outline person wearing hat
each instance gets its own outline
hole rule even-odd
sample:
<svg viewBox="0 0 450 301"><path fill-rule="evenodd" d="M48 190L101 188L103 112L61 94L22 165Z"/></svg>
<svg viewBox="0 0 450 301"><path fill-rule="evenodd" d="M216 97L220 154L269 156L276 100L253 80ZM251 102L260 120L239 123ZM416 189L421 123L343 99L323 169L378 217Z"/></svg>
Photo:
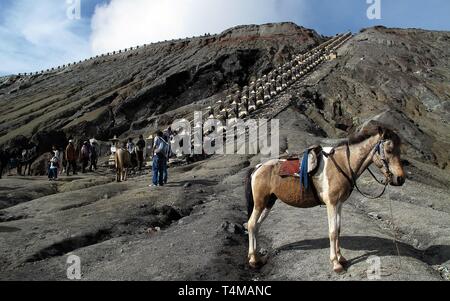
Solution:
<svg viewBox="0 0 450 301"><path fill-rule="evenodd" d="M73 175L76 175L77 173L77 166L76 161L77 157L76 154L76 150L72 138L69 142L68 147L67 145L65 153L67 164L66 169L66 173L68 177L69 175L70 167L72 167L73 171Z"/></svg>

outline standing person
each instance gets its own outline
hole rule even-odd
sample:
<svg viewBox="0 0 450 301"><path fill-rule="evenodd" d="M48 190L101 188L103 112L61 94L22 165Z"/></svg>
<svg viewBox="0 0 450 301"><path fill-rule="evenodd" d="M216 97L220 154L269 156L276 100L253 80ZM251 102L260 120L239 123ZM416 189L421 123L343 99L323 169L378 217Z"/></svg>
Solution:
<svg viewBox="0 0 450 301"><path fill-rule="evenodd" d="M86 173L86 167L88 166L91 152L90 147L90 145L88 141L85 141L82 146L81 151L80 157L82 165L82 172L83 174Z"/></svg>
<svg viewBox="0 0 450 301"><path fill-rule="evenodd" d="M131 163L133 168L136 167L136 150L135 145L132 138L129 138L126 145L126 148L130 155Z"/></svg>
<svg viewBox="0 0 450 301"><path fill-rule="evenodd" d="M173 138L174 134L171 128L169 126L163 134L163 138L168 145L168 149L166 159L166 163L164 167L163 176L163 180L164 184L167 184L168 180L168 166L169 160L171 156L172 151L171 148L171 142Z"/></svg>
<svg viewBox="0 0 450 301"><path fill-rule="evenodd" d="M73 170L73 175L77 175L77 168L76 159L77 161L76 151L75 147L73 143L73 140L69 140L69 143L67 147L66 148L65 154L67 163L66 169L66 173L68 177L69 176L70 168L71 166Z"/></svg>
<svg viewBox="0 0 450 301"><path fill-rule="evenodd" d="M2 178L4 170L6 170L6 165L7 167L9 159L9 155L8 151L4 150L0 150L0 179Z"/></svg>
<svg viewBox="0 0 450 301"><path fill-rule="evenodd" d="M62 152L54 145L53 144L52 148L54 155L57 158L58 162L58 169L60 172L61 175L62 169L61 167L64 165L62 164L63 156Z"/></svg>
<svg viewBox="0 0 450 301"><path fill-rule="evenodd" d="M169 147L167 143L163 138L163 134L162 131L157 131L154 143L154 148L153 146L154 151L152 167L152 174L153 172L152 180L153 184L149 186L153 187L160 186L164 186L164 171L167 161L168 149Z"/></svg>
<svg viewBox="0 0 450 301"><path fill-rule="evenodd" d="M94 168L95 172L97 169L97 163L99 155L99 147L97 142L95 139L91 139L90 142L90 146L91 150L90 155L90 167L89 169L91 173Z"/></svg>
<svg viewBox="0 0 450 301"><path fill-rule="evenodd" d="M146 143L143 137L143 135L140 135L139 138L138 142L136 144L136 150L138 165L139 171L143 169L142 168L144 161L144 152L146 145Z"/></svg>
<svg viewBox="0 0 450 301"><path fill-rule="evenodd" d="M12 171L13 169L18 167L18 155L17 151L12 151L10 154L8 165L8 176L12 176Z"/></svg>
<svg viewBox="0 0 450 301"><path fill-rule="evenodd" d="M57 180L58 170L58 164L59 160L54 151L51 154L51 158L49 162L48 176L49 180L49 181L53 181Z"/></svg>

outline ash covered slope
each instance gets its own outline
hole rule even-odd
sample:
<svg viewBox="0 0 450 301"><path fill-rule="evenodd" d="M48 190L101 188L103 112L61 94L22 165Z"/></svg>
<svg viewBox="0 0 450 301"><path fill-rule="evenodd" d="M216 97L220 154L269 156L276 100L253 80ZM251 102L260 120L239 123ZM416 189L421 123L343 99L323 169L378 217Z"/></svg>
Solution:
<svg viewBox="0 0 450 301"><path fill-rule="evenodd" d="M314 74L299 94L310 101L305 113L331 137L344 136L349 128L369 118L376 118L390 125L401 133L405 142L407 154L424 162L432 163L448 170L450 150L450 32L437 32L411 29L407 30L377 27L364 30L338 50L338 59L327 63Z"/></svg>
<svg viewBox="0 0 450 301"><path fill-rule="evenodd" d="M300 27L292 23L241 26L230 29L218 35L155 44L118 54L96 58L79 64L67 67L62 71L29 77L15 78L0 82L0 146L20 135L31 138L42 145L49 145L48 140L63 140L69 135L78 136L80 132L89 137L94 135L99 139L107 139L115 134L119 135L128 130L134 121L143 127L147 118L211 96L228 88L235 83L241 84L249 81L250 76L256 76L287 60L291 54L300 52L323 41L319 35L311 30Z"/></svg>

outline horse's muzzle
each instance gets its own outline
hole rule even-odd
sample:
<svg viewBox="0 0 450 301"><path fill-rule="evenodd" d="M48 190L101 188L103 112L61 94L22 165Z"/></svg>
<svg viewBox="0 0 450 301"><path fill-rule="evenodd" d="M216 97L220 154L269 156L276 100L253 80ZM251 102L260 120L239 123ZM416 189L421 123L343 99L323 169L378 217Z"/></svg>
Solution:
<svg viewBox="0 0 450 301"><path fill-rule="evenodd" d="M405 182L405 177L401 176L397 176L393 175L392 178L391 185L394 186L403 186Z"/></svg>

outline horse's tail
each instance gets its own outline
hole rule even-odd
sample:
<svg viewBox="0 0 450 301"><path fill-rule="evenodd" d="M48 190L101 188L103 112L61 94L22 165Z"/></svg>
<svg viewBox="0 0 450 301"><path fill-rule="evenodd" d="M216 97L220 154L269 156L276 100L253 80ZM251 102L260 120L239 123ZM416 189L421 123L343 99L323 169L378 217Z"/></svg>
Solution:
<svg viewBox="0 0 450 301"><path fill-rule="evenodd" d="M248 217L249 219L253 212L254 204L253 194L252 187L252 175L255 170L255 168L251 168L247 173L244 184L245 186L245 192L247 207Z"/></svg>

